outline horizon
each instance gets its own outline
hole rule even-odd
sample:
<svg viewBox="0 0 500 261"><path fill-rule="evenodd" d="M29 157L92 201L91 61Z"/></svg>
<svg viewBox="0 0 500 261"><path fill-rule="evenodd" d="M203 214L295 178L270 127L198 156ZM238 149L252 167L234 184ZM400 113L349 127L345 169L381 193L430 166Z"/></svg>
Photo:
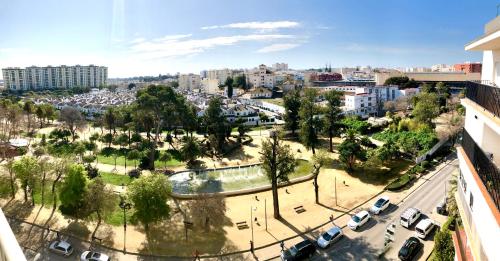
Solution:
<svg viewBox="0 0 500 261"><path fill-rule="evenodd" d="M4 7L0 21L4 29L2 40L0 44L0 68L33 66L91 64L108 67L110 78L121 78L186 73L198 73L202 70L229 68L253 68L261 64L271 65L277 62L288 63L290 68L299 69L321 68L330 63L332 68L366 66L387 68L428 67L435 64L450 64L481 61L481 52L465 52L464 45L482 34L484 24L494 18L496 3L490 0L479 3L472 1L456 1L453 5L427 0L416 3L395 1L354 3L322 1L273 1L265 5L252 1L233 2L224 0L209 3L197 2L193 0L167 2L152 0L146 2L118 0L104 2L93 0L84 3L69 1L61 3L54 0L39 2L33 1L8 3L4 0L0 0Z"/></svg>

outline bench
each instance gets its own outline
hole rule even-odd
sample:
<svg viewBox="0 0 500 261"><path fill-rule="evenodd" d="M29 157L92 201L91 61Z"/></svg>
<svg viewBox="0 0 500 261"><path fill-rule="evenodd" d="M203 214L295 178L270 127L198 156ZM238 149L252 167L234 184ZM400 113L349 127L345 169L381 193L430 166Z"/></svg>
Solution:
<svg viewBox="0 0 500 261"><path fill-rule="evenodd" d="M298 214L302 213L306 211L302 205L301 206L295 207L294 208L295 212Z"/></svg>
<svg viewBox="0 0 500 261"><path fill-rule="evenodd" d="M237 222L236 225L237 226L239 230L248 229L249 227L246 221L242 221L244 222Z"/></svg>

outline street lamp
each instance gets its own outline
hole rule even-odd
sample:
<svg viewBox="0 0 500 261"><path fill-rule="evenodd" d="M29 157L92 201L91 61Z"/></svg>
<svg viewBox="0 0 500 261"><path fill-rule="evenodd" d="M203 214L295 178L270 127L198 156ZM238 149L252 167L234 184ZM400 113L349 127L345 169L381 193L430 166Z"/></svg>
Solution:
<svg viewBox="0 0 500 261"><path fill-rule="evenodd" d="M124 228L124 246L123 251L125 254L126 250L126 230L127 226L126 211L132 208L130 203L125 201L125 197L121 195L120 196L120 200L119 207L123 210Z"/></svg>
<svg viewBox="0 0 500 261"><path fill-rule="evenodd" d="M251 242L254 242L254 237L253 222L254 222L253 217L253 211L256 211L257 210L256 206L254 209L251 205L250 211L251 219L250 218L251 226L251 238L252 238Z"/></svg>

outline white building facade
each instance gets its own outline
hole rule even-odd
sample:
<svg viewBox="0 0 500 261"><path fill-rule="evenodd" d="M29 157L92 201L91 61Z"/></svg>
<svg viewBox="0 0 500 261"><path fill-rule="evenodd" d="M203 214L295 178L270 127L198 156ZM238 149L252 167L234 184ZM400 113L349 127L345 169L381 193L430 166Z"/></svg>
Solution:
<svg viewBox="0 0 500 261"><path fill-rule="evenodd" d="M271 89L275 86L275 78L273 72L269 70L266 66L266 65L261 64L258 69L252 71L248 73L247 74L247 81L251 86L255 88L259 87L263 87Z"/></svg>
<svg viewBox="0 0 500 261"><path fill-rule="evenodd" d="M74 66L68 66L63 65L59 66L55 66L39 67L33 66L25 68L15 68L11 67L3 69L2 70L5 88L12 90L30 90L53 89L61 89L77 87L86 87L95 88L106 85L108 76L107 67L91 65L87 66L82 66L78 65Z"/></svg>
<svg viewBox="0 0 500 261"><path fill-rule="evenodd" d="M178 84L179 82L179 89L184 90L188 90L199 89L201 86L201 82L200 75L194 74L183 74L179 75Z"/></svg>
<svg viewBox="0 0 500 261"><path fill-rule="evenodd" d="M458 228L452 235L455 248L455 260L500 260L499 242L500 238L500 106L500 90L497 86L500 82L500 18L499 16L485 26L485 35L465 46L465 50L483 51L482 83L470 83L467 87L465 98L460 101L466 109L465 122L461 146L457 150L460 168L457 191L455 197L462 222L464 228Z"/></svg>

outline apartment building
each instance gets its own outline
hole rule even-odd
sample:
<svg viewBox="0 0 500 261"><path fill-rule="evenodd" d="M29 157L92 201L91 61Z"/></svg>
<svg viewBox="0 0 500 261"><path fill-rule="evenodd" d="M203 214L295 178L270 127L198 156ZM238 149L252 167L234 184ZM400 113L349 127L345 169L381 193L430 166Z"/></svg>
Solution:
<svg viewBox="0 0 500 261"><path fill-rule="evenodd" d="M373 114L377 113L377 101L375 93L355 93L353 94L345 94L345 100L343 110L345 115L357 115L363 117L361 118L366 118Z"/></svg>
<svg viewBox="0 0 500 261"><path fill-rule="evenodd" d="M251 86L256 88L259 87L264 87L272 89L275 85L275 80L274 73L270 70L268 69L266 65L262 64L255 70L253 70L247 73L247 81Z"/></svg>
<svg viewBox="0 0 500 261"><path fill-rule="evenodd" d="M468 62L464 62L466 63L458 64L454 64L453 69L454 67L454 71L459 71L467 73L480 73L482 69L482 64L478 62L474 63Z"/></svg>
<svg viewBox="0 0 500 261"><path fill-rule="evenodd" d="M18 91L23 90L59 89L63 89L77 87L85 87L96 88L107 83L108 74L107 67L91 65L87 66L82 66L78 65L72 66L60 65L62 66L51 66L41 67L33 66L24 68L12 67L2 69L5 88Z"/></svg>
<svg viewBox="0 0 500 261"><path fill-rule="evenodd" d="M199 89L201 86L201 82L200 75L189 73L191 74L180 74L178 79L179 89L182 90L188 90Z"/></svg>
<svg viewBox="0 0 500 261"><path fill-rule="evenodd" d="M288 64L286 63L276 63L272 65L272 69L275 71L288 71Z"/></svg>
<svg viewBox="0 0 500 261"><path fill-rule="evenodd" d="M223 85L228 77L234 78L233 77L235 76L233 70L229 69L225 68L227 69L222 69L208 70L206 76L209 79L213 80L217 80L218 84L219 85Z"/></svg>
<svg viewBox="0 0 500 261"><path fill-rule="evenodd" d="M500 234L500 88L496 87L500 84L500 17L497 17L485 25L485 32L483 36L466 45L464 50L471 51L483 51L482 82L470 83L467 87L465 98L461 100L461 104L466 108L465 123L461 147L457 148L460 170L458 181L458 187L455 196L463 226L456 229L453 235L453 240L455 248L455 260L500 260L499 240Z"/></svg>

